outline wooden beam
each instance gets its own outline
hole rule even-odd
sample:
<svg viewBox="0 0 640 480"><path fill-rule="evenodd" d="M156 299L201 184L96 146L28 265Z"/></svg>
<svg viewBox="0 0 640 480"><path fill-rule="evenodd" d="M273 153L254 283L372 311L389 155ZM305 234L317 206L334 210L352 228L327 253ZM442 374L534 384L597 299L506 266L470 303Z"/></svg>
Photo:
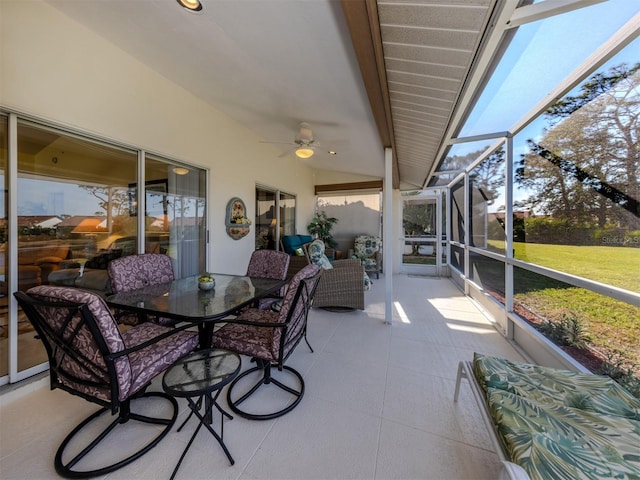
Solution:
<svg viewBox="0 0 640 480"><path fill-rule="evenodd" d="M317 195L323 193L335 192L340 191L363 190L383 190L383 180L377 180L373 181L334 184L315 185L315 194Z"/></svg>
<svg viewBox="0 0 640 480"><path fill-rule="evenodd" d="M341 3L354 50L360 69L374 119L376 123L383 148L392 148L393 154L393 182L394 188L399 188L399 172L392 126L390 102L389 102L384 61L376 0L342 0Z"/></svg>

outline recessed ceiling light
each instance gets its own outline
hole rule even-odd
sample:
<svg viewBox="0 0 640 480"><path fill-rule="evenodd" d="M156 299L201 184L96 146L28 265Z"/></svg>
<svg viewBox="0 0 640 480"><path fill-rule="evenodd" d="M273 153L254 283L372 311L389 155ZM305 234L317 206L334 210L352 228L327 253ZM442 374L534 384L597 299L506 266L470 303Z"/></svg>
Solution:
<svg viewBox="0 0 640 480"><path fill-rule="evenodd" d="M176 0L182 7L191 12L201 12L203 7L200 1L198 0Z"/></svg>
<svg viewBox="0 0 640 480"><path fill-rule="evenodd" d="M337 155L337 152L332 150L331 150L327 152L331 155Z"/></svg>

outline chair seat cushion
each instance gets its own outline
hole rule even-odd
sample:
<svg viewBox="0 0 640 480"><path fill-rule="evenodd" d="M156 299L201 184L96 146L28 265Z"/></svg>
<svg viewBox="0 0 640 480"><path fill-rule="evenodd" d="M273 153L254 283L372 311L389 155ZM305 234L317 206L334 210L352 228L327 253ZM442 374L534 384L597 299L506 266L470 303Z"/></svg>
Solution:
<svg viewBox="0 0 640 480"><path fill-rule="evenodd" d="M325 246L323 240L316 239L307 246L309 257L311 263L320 267L326 270L332 269L333 266L325 254Z"/></svg>
<svg viewBox="0 0 640 480"><path fill-rule="evenodd" d="M233 323L228 323L214 333L212 344L215 347L222 348L234 351L240 351L253 357L269 361L277 361L277 348L280 338L281 330L277 328L266 327L262 328L250 325L245 325ZM279 313L274 311L251 308L242 311L235 320L240 320L267 323L276 323L279 317Z"/></svg>
<svg viewBox="0 0 640 480"><path fill-rule="evenodd" d="M146 385L157 375L165 370L177 360L195 349L198 343L198 332L182 331L159 341L143 349L133 352L129 356L132 377L130 389L126 392L120 392L121 400L131 395ZM122 333L122 338L127 348L146 341L173 329L149 322L148 322L136 326Z"/></svg>

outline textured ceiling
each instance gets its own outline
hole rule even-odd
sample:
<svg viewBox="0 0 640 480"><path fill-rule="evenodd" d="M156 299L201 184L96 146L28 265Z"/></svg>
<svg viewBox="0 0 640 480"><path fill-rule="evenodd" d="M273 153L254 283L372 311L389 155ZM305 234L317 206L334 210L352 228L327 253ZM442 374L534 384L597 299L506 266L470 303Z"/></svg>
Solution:
<svg viewBox="0 0 640 480"><path fill-rule="evenodd" d="M174 0L46 0L49 4L241 123L263 140L293 142L299 121L309 122L322 148L307 162L316 168L381 177L384 173L383 147L394 147L394 186L407 190L425 185L475 58L496 0L342 0L214 0L203 0L203 13L197 16L181 9ZM365 44L376 53L375 68L367 73L357 43ZM350 23L348 9L361 6L368 12L368 17ZM275 144L273 155L289 154L290 146ZM379 89L373 93L368 86L373 81L375 76ZM325 153L329 148L339 151L335 157ZM366 29L372 36L361 34Z"/></svg>
<svg viewBox="0 0 640 480"><path fill-rule="evenodd" d="M381 37L383 46L384 60L399 176L402 182L422 187L435 160L457 100L460 95L491 12L492 1L404 1L377 1Z"/></svg>

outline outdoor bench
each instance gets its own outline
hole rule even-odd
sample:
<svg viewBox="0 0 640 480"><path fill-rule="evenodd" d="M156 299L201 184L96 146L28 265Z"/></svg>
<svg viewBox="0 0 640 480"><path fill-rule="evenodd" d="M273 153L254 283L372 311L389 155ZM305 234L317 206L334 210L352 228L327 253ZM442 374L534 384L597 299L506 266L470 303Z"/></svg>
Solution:
<svg viewBox="0 0 640 480"><path fill-rule="evenodd" d="M454 398L457 402L461 379L466 378L494 442L496 451L504 466L500 479L534 480L565 479L640 479L640 401L609 377L532 365L474 353L473 361L464 361L459 364Z"/></svg>

